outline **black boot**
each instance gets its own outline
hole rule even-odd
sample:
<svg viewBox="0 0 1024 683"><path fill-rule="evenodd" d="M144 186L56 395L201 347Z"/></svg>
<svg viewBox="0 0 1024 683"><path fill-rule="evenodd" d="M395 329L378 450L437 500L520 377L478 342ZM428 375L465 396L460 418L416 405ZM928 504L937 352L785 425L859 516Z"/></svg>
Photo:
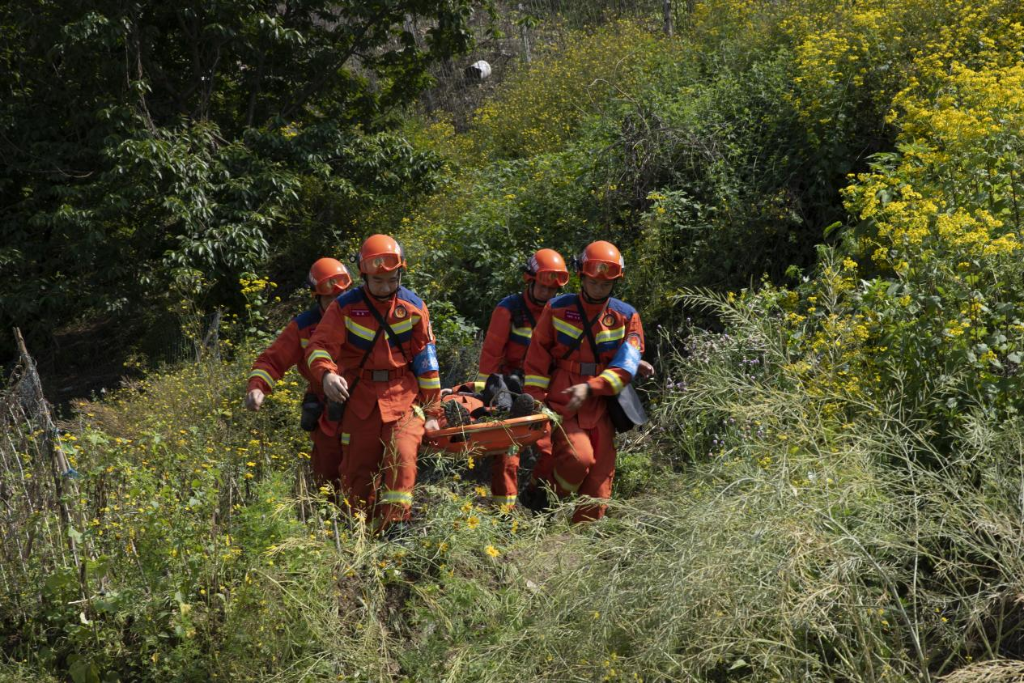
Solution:
<svg viewBox="0 0 1024 683"><path fill-rule="evenodd" d="M525 490L521 491L518 497L518 501L526 508L538 514L542 514L550 511L547 489L535 483L531 483Z"/></svg>
<svg viewBox="0 0 1024 683"><path fill-rule="evenodd" d="M462 403L456 400L442 401L443 411L448 427L459 427L466 426L472 423L472 419L468 410Z"/></svg>
<svg viewBox="0 0 1024 683"><path fill-rule="evenodd" d="M527 394L521 393L515 396L511 410L511 415L513 418L524 417L535 413L535 403L534 398Z"/></svg>

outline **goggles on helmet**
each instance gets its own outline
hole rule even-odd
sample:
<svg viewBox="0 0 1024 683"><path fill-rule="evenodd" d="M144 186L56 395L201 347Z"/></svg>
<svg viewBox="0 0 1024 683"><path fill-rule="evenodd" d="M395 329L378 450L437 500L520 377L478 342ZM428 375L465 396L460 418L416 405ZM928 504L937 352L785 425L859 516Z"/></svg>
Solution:
<svg viewBox="0 0 1024 683"><path fill-rule="evenodd" d="M346 287L342 278L338 277L332 277L320 282L315 288L316 293L324 296L339 292Z"/></svg>
<svg viewBox="0 0 1024 683"><path fill-rule="evenodd" d="M566 285L569 279L569 273L564 271L542 271L535 275L536 281L543 286L548 287L561 287Z"/></svg>
<svg viewBox="0 0 1024 683"><path fill-rule="evenodd" d="M360 266L361 271L367 274L379 274L383 272L389 272L394 270L400 266L402 262L400 255L396 253L384 253L371 256L361 261Z"/></svg>
<svg viewBox="0 0 1024 683"><path fill-rule="evenodd" d="M594 260L587 260L582 263L581 270L583 274L596 279L606 279L604 280L616 279L622 275L622 267L619 263L613 262Z"/></svg>

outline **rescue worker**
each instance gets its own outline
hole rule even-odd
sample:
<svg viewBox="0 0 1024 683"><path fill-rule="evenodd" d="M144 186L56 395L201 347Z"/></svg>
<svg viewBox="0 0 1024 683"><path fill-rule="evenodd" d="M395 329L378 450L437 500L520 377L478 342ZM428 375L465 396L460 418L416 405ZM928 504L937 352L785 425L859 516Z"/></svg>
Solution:
<svg viewBox="0 0 1024 683"><path fill-rule="evenodd" d="M614 428L608 413L606 397L615 397L637 374L645 346L640 315L629 305L611 296L615 281L623 277L624 263L618 248L606 241L597 241L588 245L576 260L582 288L578 294L566 294L553 298L544 310L534 331L525 362L525 391L560 415L564 419L552 436L553 464L549 482L560 497L576 494L607 500L611 495L615 466ZM578 505L573 516L573 523L602 518L607 505L596 502Z"/></svg>
<svg viewBox="0 0 1024 683"><path fill-rule="evenodd" d="M547 302L568 282L570 274L563 258L556 250L540 249L533 254L523 268L524 291L504 298L493 311L480 355L477 384L485 383L493 373L505 375L516 373L522 378L522 366L535 327ZM521 457L518 452L514 454L495 455L492 462L491 481L491 502L497 506L514 505L518 492L518 471ZM538 452L537 471L544 472L550 468L551 440L548 435L534 445Z"/></svg>
<svg viewBox="0 0 1024 683"><path fill-rule="evenodd" d="M299 372L307 381L306 397L303 402L303 427L309 431L312 442L311 461L312 471L318 484L330 482L338 486L338 473L342 458L342 450L337 431L337 426L322 419L308 422L305 412L309 405L323 406L325 402L319 382L315 381L304 361L306 348L322 317L323 313L336 297L351 286L352 278L344 265L334 258L321 258L314 262L308 274L308 284L316 301L313 307L292 319L271 345L261 353L253 365L248 380L245 406L252 411L259 411L266 395L271 393L275 385L292 366L297 366ZM316 419L321 414L317 411L312 417Z"/></svg>
<svg viewBox="0 0 1024 683"><path fill-rule="evenodd" d="M340 473L342 490L353 510L366 512L377 532L409 519L416 473L416 454L425 429L438 429L440 381L435 346L426 305L417 295L401 285L402 272L406 264L401 246L387 235L373 235L363 242L357 257L364 284L339 297L327 310L307 349L306 362L329 400L345 403L341 427L341 442L345 452Z"/></svg>

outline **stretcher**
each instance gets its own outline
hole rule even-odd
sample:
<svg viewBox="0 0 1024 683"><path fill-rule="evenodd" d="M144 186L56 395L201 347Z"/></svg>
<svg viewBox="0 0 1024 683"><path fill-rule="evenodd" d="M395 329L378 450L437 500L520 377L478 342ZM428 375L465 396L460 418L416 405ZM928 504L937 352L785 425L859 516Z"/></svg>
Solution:
<svg viewBox="0 0 1024 683"><path fill-rule="evenodd" d="M452 427L426 432L425 436L427 444L435 448L453 453L464 453L482 456L506 452L534 444L550 432L550 418L542 413L528 416L495 421L483 421L463 426Z"/></svg>

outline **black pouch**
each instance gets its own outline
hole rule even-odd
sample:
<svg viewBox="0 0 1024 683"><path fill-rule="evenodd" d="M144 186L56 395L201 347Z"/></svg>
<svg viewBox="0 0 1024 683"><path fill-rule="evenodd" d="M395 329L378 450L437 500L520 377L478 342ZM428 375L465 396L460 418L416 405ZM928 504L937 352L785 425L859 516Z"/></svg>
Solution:
<svg viewBox="0 0 1024 683"><path fill-rule="evenodd" d="M323 410L323 405L316 394L308 392L304 395L301 407L300 427L305 431L310 432L315 430Z"/></svg>
<svg viewBox="0 0 1024 683"><path fill-rule="evenodd" d="M343 418L347 402L342 402L328 401L327 415L329 420L333 422L340 422Z"/></svg>
<svg viewBox="0 0 1024 683"><path fill-rule="evenodd" d="M649 420L638 395L632 384L628 384L617 396L606 397L609 416L617 433L627 432L636 426L644 424Z"/></svg>

